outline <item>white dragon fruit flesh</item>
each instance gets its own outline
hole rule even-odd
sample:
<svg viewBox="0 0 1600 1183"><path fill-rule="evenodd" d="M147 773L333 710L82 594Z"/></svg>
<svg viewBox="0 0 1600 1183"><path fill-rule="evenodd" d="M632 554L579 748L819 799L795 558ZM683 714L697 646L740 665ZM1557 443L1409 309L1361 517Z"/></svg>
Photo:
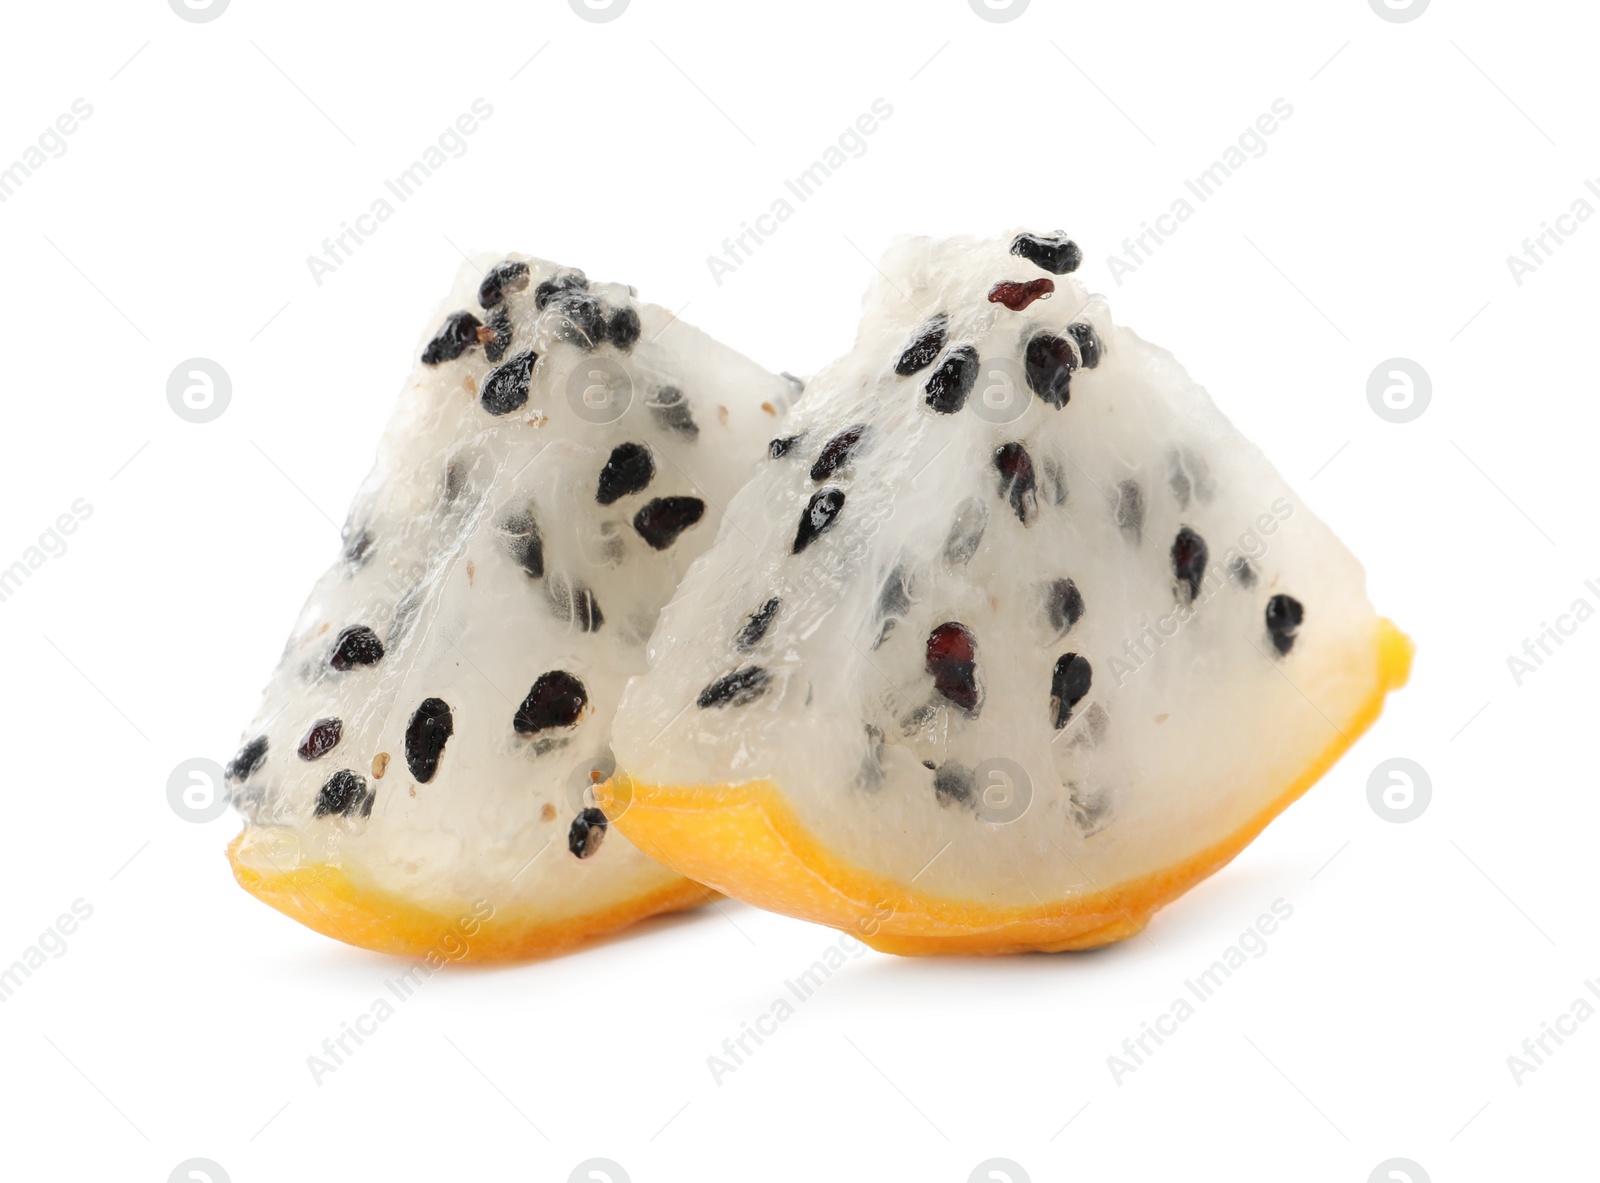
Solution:
<svg viewBox="0 0 1600 1183"><path fill-rule="evenodd" d="M854 350L818 375L753 479L727 507L730 526L695 564L659 621L646 674L629 683L613 731L619 773L600 798L615 826L702 883L767 908L851 930L881 949L904 952L1049 950L1098 946L1136 933L1156 910L1228 861L1359 737L1409 670L1410 643L1369 605L1360 564L1170 355L1112 321L1106 302L1070 275L1082 255L1066 237L1017 233L993 241L904 239L889 252L869 293Z"/></svg>
<svg viewBox="0 0 1600 1183"><path fill-rule="evenodd" d="M450 302L434 323L345 526L343 551L312 591L228 774L233 802L247 824L229 851L238 882L261 899L318 931L366 948L418 954L448 944L452 959L503 959L548 953L654 913L694 905L710 894L642 853L593 806L592 787L611 772L612 717L625 680L644 669L646 640L689 563L712 542L726 503L751 472L797 391L796 380L772 375L616 284L589 283L581 272L516 255L462 271Z"/></svg>

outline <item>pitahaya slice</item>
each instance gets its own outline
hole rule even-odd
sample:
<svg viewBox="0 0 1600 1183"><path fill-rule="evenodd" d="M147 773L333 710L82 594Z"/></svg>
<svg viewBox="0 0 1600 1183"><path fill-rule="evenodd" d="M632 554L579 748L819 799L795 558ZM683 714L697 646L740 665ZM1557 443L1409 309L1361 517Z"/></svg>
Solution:
<svg viewBox="0 0 1600 1183"><path fill-rule="evenodd" d="M344 551L314 588L229 773L233 801L247 824L229 851L237 879L251 893L317 931L370 949L481 960L545 954L651 914L701 903L711 894L645 856L593 807L592 785L611 773L611 719L625 679L645 668L645 641L685 569L711 542L726 502L752 471L799 384L771 374L615 284L590 284L579 271L515 256L483 270L464 267L446 313L436 319L347 521Z"/></svg>
<svg viewBox="0 0 1600 1183"><path fill-rule="evenodd" d="M878 948L896 952L1056 950L1097 946L1135 934L1155 910L1222 866L1323 773L1375 717L1409 670L1410 643L1368 605L1361 566L1169 355L1112 322L1106 304L1068 274L1082 256L1067 238L1018 233L999 240L901 241L882 262L853 351L817 376L759 472L728 508L730 527L692 569L656 629L649 673L629 683L616 723L618 775L601 793L616 826L702 883L767 908L851 930Z"/></svg>

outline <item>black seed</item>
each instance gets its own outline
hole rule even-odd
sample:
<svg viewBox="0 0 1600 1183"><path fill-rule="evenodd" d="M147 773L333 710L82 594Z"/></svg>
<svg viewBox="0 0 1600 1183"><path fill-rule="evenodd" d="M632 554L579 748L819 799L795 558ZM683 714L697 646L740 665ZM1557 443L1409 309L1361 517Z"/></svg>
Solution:
<svg viewBox="0 0 1600 1183"><path fill-rule="evenodd" d="M664 429L674 431L692 439L698 437L699 429L692 416L687 399L678 388L668 386L658 391L654 399L646 403L656 424Z"/></svg>
<svg viewBox="0 0 1600 1183"><path fill-rule="evenodd" d="M505 261L491 268L481 283L478 292L478 301L486 310L501 304L506 292L519 292L525 290L529 282L529 268L527 262Z"/></svg>
<svg viewBox="0 0 1600 1183"><path fill-rule="evenodd" d="M834 523L845 502L845 494L837 488L827 487L813 494L802 516L792 548L792 553L799 554L820 535L828 530Z"/></svg>
<svg viewBox="0 0 1600 1183"><path fill-rule="evenodd" d="M1008 499L1018 518L1025 526L1031 524L1037 512L1037 486L1032 460L1024 446L1016 441L1002 446L995 453L994 464L1000 475L999 493Z"/></svg>
<svg viewBox="0 0 1600 1183"><path fill-rule="evenodd" d="M1050 711L1054 729L1061 730L1070 719L1074 708L1089 692L1092 679L1092 669L1089 661L1083 656L1073 653L1066 653L1056 660L1052 677L1050 697Z"/></svg>
<svg viewBox="0 0 1600 1183"><path fill-rule="evenodd" d="M593 592L581 583L572 582L562 577L554 576L546 582L546 596L555 616L565 623L577 625L582 632L589 633L597 632L604 624L604 616Z"/></svg>
<svg viewBox="0 0 1600 1183"><path fill-rule="evenodd" d="M324 755L338 745L342 736L342 721L338 718L322 718L316 720L300 742L297 751L299 758L306 761L313 761Z"/></svg>
<svg viewBox="0 0 1600 1183"><path fill-rule="evenodd" d="M948 317L944 314L939 314L928 321L902 353L895 366L897 375L906 376L916 372L930 364L944 347L948 326Z"/></svg>
<svg viewBox="0 0 1600 1183"><path fill-rule="evenodd" d="M795 435L793 436L776 438L770 441L768 446L769 456L774 459L780 458L787 454L790 450L803 436Z"/></svg>
<svg viewBox="0 0 1600 1183"><path fill-rule="evenodd" d="M1069 273L1077 269L1082 260L1082 252L1074 242L1064 237L1048 237L1025 233L1018 236L1011 245L1010 253L1024 258L1053 274Z"/></svg>
<svg viewBox="0 0 1600 1183"><path fill-rule="evenodd" d="M1097 367L1103 354L1103 344L1092 325L1084 322L1076 322L1069 325L1067 331L1078 344L1082 368L1093 369Z"/></svg>
<svg viewBox="0 0 1600 1183"><path fill-rule="evenodd" d="M818 482L826 480L840 467L853 459L867 429L866 424L856 424L840 432L830 439L821 451L810 472L811 479Z"/></svg>
<svg viewBox="0 0 1600 1183"><path fill-rule="evenodd" d="M555 728L573 726L579 719L588 701L586 687L576 676L565 671L555 670L540 675L514 715L513 726L519 734L528 735Z"/></svg>
<svg viewBox="0 0 1600 1183"><path fill-rule="evenodd" d="M232 780L245 780L259 770L267 755L268 743L266 736L258 736L244 745L226 767L225 772L226 778Z"/></svg>
<svg viewBox="0 0 1600 1183"><path fill-rule="evenodd" d="M764 694L770 682L771 675L766 669L755 666L746 666L724 675L704 688L697 698L697 706L701 709L748 705Z"/></svg>
<svg viewBox="0 0 1600 1183"><path fill-rule="evenodd" d="M1265 612L1265 622L1271 640L1280 655L1286 655L1292 650L1299 629L1304 619L1304 608L1298 600L1286 594L1277 594L1269 599Z"/></svg>
<svg viewBox="0 0 1600 1183"><path fill-rule="evenodd" d="M603 812L596 807L587 807L576 816L569 829L568 842L569 852L580 859L587 859L598 851L607 831L608 822Z"/></svg>
<svg viewBox="0 0 1600 1183"><path fill-rule="evenodd" d="M373 540L370 533L365 527L351 537L348 526L345 532L346 536L343 557L354 569L362 568L370 556L370 548Z"/></svg>
<svg viewBox="0 0 1600 1183"><path fill-rule="evenodd" d="M1117 523L1121 529L1136 538L1141 536L1145 513L1144 497L1140 485L1131 478L1119 484L1116 511Z"/></svg>
<svg viewBox="0 0 1600 1183"><path fill-rule="evenodd" d="M1175 576L1187 590L1189 602L1197 597L1207 568L1209 554L1207 545L1201 536L1185 525L1180 530L1171 548L1171 557Z"/></svg>
<svg viewBox="0 0 1600 1183"><path fill-rule="evenodd" d="M330 653L329 663L335 670L346 671L354 667L374 664L384 656L384 647L375 633L367 626L350 626L340 632Z"/></svg>
<svg viewBox="0 0 1600 1183"><path fill-rule="evenodd" d="M608 334L614 346L624 352L629 352L640 337L641 331L641 324L638 312L629 306L613 310L608 325Z"/></svg>
<svg viewBox="0 0 1600 1183"><path fill-rule="evenodd" d="M1070 397L1070 377L1078 362L1072 344L1066 339L1049 334L1040 334L1029 341L1025 351L1025 374L1029 387L1043 400L1058 409L1066 405Z"/></svg>
<svg viewBox="0 0 1600 1183"><path fill-rule="evenodd" d="M925 403L937 413L952 414L962 410L981 372L976 350L968 345L953 349L925 383Z"/></svg>
<svg viewBox="0 0 1600 1183"><path fill-rule="evenodd" d="M333 774L320 788L313 816L322 817L331 815L348 816L360 809L363 816L370 816L372 796L368 794L366 779L349 769L341 769Z"/></svg>
<svg viewBox="0 0 1600 1183"><path fill-rule="evenodd" d="M933 676L935 688L941 695L971 715L977 714L981 704L981 696L976 679L977 658L975 638L969 629L958 622L947 622L930 631L926 645L925 670Z"/></svg>
<svg viewBox="0 0 1600 1183"><path fill-rule="evenodd" d="M953 566L963 566L970 561L980 544L986 529L989 514L986 504L974 497L966 500L959 506L946 540L943 551L946 562Z"/></svg>
<svg viewBox="0 0 1600 1183"><path fill-rule="evenodd" d="M558 337L589 352L605 340L609 332L605 308L597 298L580 291L560 294L550 304L564 320L557 332Z"/></svg>
<svg viewBox="0 0 1600 1183"><path fill-rule="evenodd" d="M654 550L664 550L673 544L683 531L700 521L706 506L701 499L688 496L670 496L652 500L639 510L633 520L634 528Z"/></svg>
<svg viewBox="0 0 1600 1183"><path fill-rule="evenodd" d="M629 442L617 446L612 452L600 474L596 499L600 505L609 505L623 497L640 492L648 486L655 474L655 465L649 449L642 444Z"/></svg>
<svg viewBox="0 0 1600 1183"><path fill-rule="evenodd" d="M587 288L588 280L582 271L573 270L544 281L535 287L534 300L536 309L542 310L547 306L553 297L566 292L583 290Z"/></svg>
<svg viewBox="0 0 1600 1183"><path fill-rule="evenodd" d="M735 641L736 647L742 651L750 651L763 639L777 615L781 605L779 598L771 598L746 618L736 634Z"/></svg>
<svg viewBox="0 0 1600 1183"><path fill-rule="evenodd" d="M513 331L512 322L507 307L502 305L494 310L489 320L490 338L484 342L485 359L491 363L500 363L511 343Z"/></svg>
<svg viewBox="0 0 1600 1183"><path fill-rule="evenodd" d="M491 415L500 416L518 409L527 402L532 372L538 355L530 350L517 354L490 372L484 379L480 397L481 406Z"/></svg>
<svg viewBox="0 0 1600 1183"><path fill-rule="evenodd" d="M961 804L968 804L972 802L975 786L975 776L973 770L954 762L941 765L935 772L934 785L936 795L942 805Z"/></svg>
<svg viewBox="0 0 1600 1183"><path fill-rule="evenodd" d="M541 578L544 573L544 560L541 534L531 511L520 511L507 515L500 528L506 536L505 542L510 555L531 578Z"/></svg>
<svg viewBox="0 0 1600 1183"><path fill-rule="evenodd" d="M1063 635L1074 626L1083 615L1085 610L1084 599L1072 579L1065 578L1053 581L1047 588L1046 609L1049 623L1058 635Z"/></svg>
<svg viewBox="0 0 1600 1183"><path fill-rule="evenodd" d="M1235 555L1228 564L1229 575L1244 588L1253 587L1257 581L1257 574L1251 562L1243 556Z"/></svg>
<svg viewBox="0 0 1600 1183"><path fill-rule="evenodd" d="M477 331L481 326L481 322L469 312L459 311L450 314L444 325L428 344L421 358L424 364L432 366L457 358L468 348L478 343Z"/></svg>
<svg viewBox="0 0 1600 1183"><path fill-rule="evenodd" d="M420 783L429 783L436 773L446 744L453 734L453 716L450 706L439 698L431 697L423 700L410 719L404 735L404 745L407 764L414 778Z"/></svg>

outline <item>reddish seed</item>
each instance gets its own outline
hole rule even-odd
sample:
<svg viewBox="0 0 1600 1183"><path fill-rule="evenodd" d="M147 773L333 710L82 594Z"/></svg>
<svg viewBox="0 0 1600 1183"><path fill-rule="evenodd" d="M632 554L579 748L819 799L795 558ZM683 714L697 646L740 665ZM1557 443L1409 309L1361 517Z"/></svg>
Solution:
<svg viewBox="0 0 1600 1183"><path fill-rule="evenodd" d="M935 628L928 636L925 659L926 671L933 676L936 690L947 699L968 713L976 713L980 700L976 679L976 642L970 630L958 622L947 622Z"/></svg>
<svg viewBox="0 0 1600 1183"><path fill-rule="evenodd" d="M1005 281L997 282L988 293L988 301L1001 304L1014 311L1022 311L1037 299L1047 298L1056 290L1052 279L1041 278L1030 281Z"/></svg>
<svg viewBox="0 0 1600 1183"><path fill-rule="evenodd" d="M321 718L316 721L304 736L297 750L297 754L302 760L311 761L318 759L338 745L342 735L342 721L338 718Z"/></svg>

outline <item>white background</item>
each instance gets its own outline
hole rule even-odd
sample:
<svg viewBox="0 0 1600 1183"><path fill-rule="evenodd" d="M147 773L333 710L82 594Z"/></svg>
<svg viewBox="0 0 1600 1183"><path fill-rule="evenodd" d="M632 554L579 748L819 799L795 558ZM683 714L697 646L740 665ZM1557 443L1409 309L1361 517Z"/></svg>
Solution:
<svg viewBox="0 0 1600 1183"><path fill-rule="evenodd" d="M581 1159L613 1158L633 1180L964 1179L980 1160L1003 1155L1039 1179L1366 1180L1380 1160L1407 1156L1436 1180L1574 1177L1593 1154L1600 1020L1589 1020L1519 1085L1506 1061L1600 977L1592 907L1598 621L1588 622L1518 687L1505 660L1600 578L1595 525L1597 217L1517 285L1505 261L1599 179L1591 5L1441 0L1409 24L1381 20L1365 1L1033 5L1009 24L982 21L963 0L768 5L638 0L614 23L586 23L562 0L326 4L237 0L210 24L184 22L162 1L10 5L0 100L0 168L82 97L94 113L0 208L0 319L6 344L3 567L81 497L94 512L0 609L6 779L0 965L10 963L79 898L94 914L0 1009L6 1177L164 1181L181 1159L212 1158L235 1182L461 1178L564 1180ZM1094 955L924 962L869 954L847 964L736 1072L715 1084L706 1063L837 936L737 904L660 922L556 962L437 975L334 1075L315 1085L305 1059L377 999L402 964L317 937L238 891L222 854L238 819L188 823L166 804L167 775L185 758L227 759L370 457L427 317L467 250L524 250L628 283L771 368L809 373L848 347L873 257L899 232L993 234L1016 223L1070 230L1118 319L1173 350L1367 564L1373 601L1418 641L1417 673L1366 740L1232 865L1156 918L1146 937ZM718 286L705 261L880 96L894 115L750 261ZM305 263L478 97L495 109L467 147L320 286ZM1106 1062L1279 897L1295 910L1268 945L1139 1070L1115 1083ZM1294 115L1145 265L1116 283L1106 262L1279 97ZM195 355L217 359L233 378L232 403L217 421L195 426L167 407L167 374ZM1418 760L1432 777L1431 806L1409 825L1383 821L1367 803L1367 775L1392 755ZM1431 374L1433 402L1414 423L1386 423L1366 403L1368 373L1398 355Z"/></svg>

